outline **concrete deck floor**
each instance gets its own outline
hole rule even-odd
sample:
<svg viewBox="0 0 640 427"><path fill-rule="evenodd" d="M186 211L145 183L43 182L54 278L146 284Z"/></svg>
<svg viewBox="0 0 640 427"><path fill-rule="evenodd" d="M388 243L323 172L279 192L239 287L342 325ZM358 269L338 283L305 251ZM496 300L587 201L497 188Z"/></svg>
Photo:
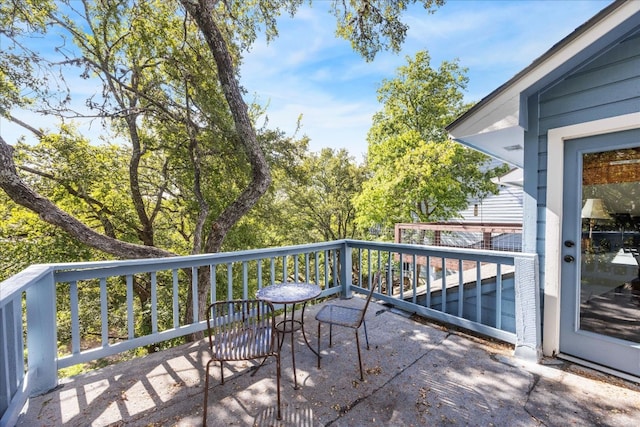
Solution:
<svg viewBox="0 0 640 427"><path fill-rule="evenodd" d="M226 365L224 386L219 383L219 368L214 366L208 405L208 426L409 426L428 425L485 426L640 426L640 385L604 375L570 363L554 360L533 364L514 359L511 347L475 338L425 322L418 322L381 304L372 303L366 316L371 350L363 350L365 380L360 382L353 331L339 328L334 329L334 347L328 350L328 327L323 328L323 369L317 370L315 355L305 346L300 333L296 334L295 352L299 390L293 388L290 340L285 341L282 354L282 377L283 421L276 421L275 359L271 359L252 377L254 363ZM56 390L32 399L17 426L202 426L203 367L207 360L206 343L201 341L64 380ZM322 304L308 307L305 314L308 335L315 348L317 325L313 316ZM361 297L339 302L357 306L363 303Z"/></svg>

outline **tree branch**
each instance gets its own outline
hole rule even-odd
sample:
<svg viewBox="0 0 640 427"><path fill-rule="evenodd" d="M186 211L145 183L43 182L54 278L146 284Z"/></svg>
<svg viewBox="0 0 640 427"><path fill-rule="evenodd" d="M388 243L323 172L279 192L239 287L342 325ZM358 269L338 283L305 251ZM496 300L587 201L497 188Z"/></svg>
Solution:
<svg viewBox="0 0 640 427"><path fill-rule="evenodd" d="M166 257L175 256L175 254L158 248L124 242L98 233L59 208L53 203L33 190L19 177L13 157L13 149L0 135L0 186L14 202L38 214L42 220L60 228L84 244L110 254L124 258L135 258Z"/></svg>

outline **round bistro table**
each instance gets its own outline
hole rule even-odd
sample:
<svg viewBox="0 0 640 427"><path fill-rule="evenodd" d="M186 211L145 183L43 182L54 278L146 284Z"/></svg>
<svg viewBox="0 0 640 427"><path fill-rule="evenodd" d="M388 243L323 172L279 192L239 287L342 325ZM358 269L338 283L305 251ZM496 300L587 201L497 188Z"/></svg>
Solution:
<svg viewBox="0 0 640 427"><path fill-rule="evenodd" d="M317 356L319 354L311 346L306 336L304 325L304 312L307 302L318 297L321 293L321 289L318 285L307 283L292 283L288 282L270 285L262 288L256 293L256 298L270 302L273 304L280 304L284 306L284 319L280 321L276 324L279 340L278 344L280 350L285 338L285 334L291 334L291 353L293 369L294 383L294 389L299 389L296 372L294 345L294 331L301 330L305 342L308 348ZM302 304L302 309L300 319L295 319L295 304ZM287 305L291 305L290 313L290 317L288 317Z"/></svg>

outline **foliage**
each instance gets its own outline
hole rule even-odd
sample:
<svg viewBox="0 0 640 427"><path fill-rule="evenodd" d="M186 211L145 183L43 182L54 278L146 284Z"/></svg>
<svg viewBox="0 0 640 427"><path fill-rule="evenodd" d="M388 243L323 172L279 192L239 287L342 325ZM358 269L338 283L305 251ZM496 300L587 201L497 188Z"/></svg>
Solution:
<svg viewBox="0 0 640 427"><path fill-rule="evenodd" d="M82 244L67 234L61 232L53 226L44 222L34 213L26 210L9 199L4 193L0 193L0 266L0 282L19 272L32 264L71 262L91 259L100 260L101 254Z"/></svg>
<svg viewBox="0 0 640 427"><path fill-rule="evenodd" d="M437 70L430 67L430 58L427 52L417 52L415 59L407 58L408 64L398 69L396 78L383 81L378 91L378 98L384 108L373 117L373 125L368 134L369 147L367 160L372 176L364 183L363 190L354 200L358 213L357 222L363 228L378 226L389 227L398 222L411 222L416 219L424 222L450 219L466 206L470 198L481 198L498 190L489 179L505 169L487 170L489 157L447 139L445 126L469 107L463 103L463 91L467 84L466 70L460 67L457 62L443 62Z"/></svg>
<svg viewBox="0 0 640 427"><path fill-rule="evenodd" d="M354 236L352 196L359 190L363 172L343 153L325 152L305 158L307 140L286 136L276 129L253 129L250 107L243 101L237 71L242 54L263 30L269 38L277 36L276 18L284 13L294 14L302 0L201 1L119 0L89 1L12 0L0 4L0 114L37 138L37 144L8 143L0 136L0 185L2 189L0 235L5 276L35 262L155 257L239 249L320 238L324 239ZM382 47L397 50L406 30L399 20L406 3L366 0L334 1L339 34L353 41L355 48L370 60ZM183 319L206 307L208 287L199 285L198 306L192 306L190 277L180 272L180 294ZM126 283L115 281L109 303L114 335L119 335ZM137 307L148 312L150 284L148 278L138 277L134 285ZM91 335L100 332L100 317L90 309L82 313L82 329ZM81 285L80 305L96 298L99 283ZM57 118L55 129L41 129L36 115ZM159 307L159 323L170 324L171 310ZM148 315L135 324L138 332L149 328ZM441 0L421 1L428 9L442 4ZM59 306L65 308L65 290L61 288ZM272 171L281 181L270 189ZM61 332L69 320L62 309ZM80 125L91 121L91 135ZM296 231L295 235L283 233L284 228ZM299 186L314 183L308 190Z"/></svg>
<svg viewBox="0 0 640 427"><path fill-rule="evenodd" d="M401 15L410 4L420 3L429 13L433 13L436 8L444 5L444 0L333 0L331 12L337 17L337 26L336 35L350 41L353 49L361 54L366 60L371 61L380 50L390 50L394 52L398 52L405 38L408 25L401 21Z"/></svg>
<svg viewBox="0 0 640 427"><path fill-rule="evenodd" d="M291 243L307 243L311 241L326 241L359 237L355 224L355 208L351 200L360 190L365 177L365 168L356 164L355 160L343 149L336 151L326 148L319 153L311 153L298 164L290 177L278 181L282 199L276 206L282 213L278 234L289 237Z"/></svg>

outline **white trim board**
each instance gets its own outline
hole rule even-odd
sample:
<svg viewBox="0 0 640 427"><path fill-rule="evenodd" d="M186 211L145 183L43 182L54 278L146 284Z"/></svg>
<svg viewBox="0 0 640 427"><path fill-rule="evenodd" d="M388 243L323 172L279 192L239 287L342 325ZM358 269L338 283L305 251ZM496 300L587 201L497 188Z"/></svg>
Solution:
<svg viewBox="0 0 640 427"><path fill-rule="evenodd" d="M547 189L545 247L545 262L544 266L545 276L544 290L543 337L543 354L547 356L559 354L561 261L561 237L563 193L563 185L549 185ZM564 183L564 141L573 139L605 134L640 128L640 112L552 129L548 130L547 183Z"/></svg>

